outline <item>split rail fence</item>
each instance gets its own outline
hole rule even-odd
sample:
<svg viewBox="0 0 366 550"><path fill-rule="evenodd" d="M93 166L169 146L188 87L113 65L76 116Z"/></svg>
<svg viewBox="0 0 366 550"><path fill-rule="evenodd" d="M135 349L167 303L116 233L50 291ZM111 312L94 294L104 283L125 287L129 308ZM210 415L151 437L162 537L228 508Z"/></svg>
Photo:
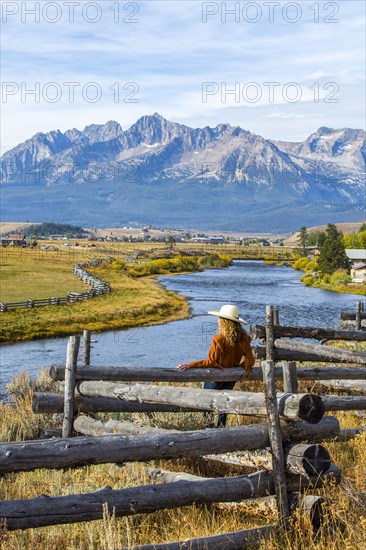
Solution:
<svg viewBox="0 0 366 550"><path fill-rule="evenodd" d="M242 549L286 526L289 517L297 507L311 519L314 529L321 524L325 505L323 497L309 494L313 488L321 487L330 477L337 483L341 478L340 469L334 464L327 450L321 443L326 439L347 440L364 431L365 427L341 430L337 418L328 414L333 411L366 410L366 396L362 395L366 378L366 353L350 352L344 356L337 347L293 342L293 338L366 341L366 330L342 331L309 327L285 327L279 325L278 314L271 306L266 306L266 324L251 326L251 334L266 343L257 349L265 348L265 358L249 377L242 369L191 369L184 371L172 369L90 365L90 338L85 330L82 366L77 366L80 336L70 337L67 350L66 365L53 365L50 370L51 377L64 383L64 393L35 393L33 401L33 413L63 412L62 437L31 441L0 444L0 474L44 468L64 468L88 464L123 463L202 456L205 460L238 463L243 466L261 468L252 474L230 477L208 478L150 468L146 474L161 483L116 490L106 487L96 492L74 495L4 501L0 502L0 519L9 530L102 519L104 506L117 517L149 513L159 510L203 503L232 502L274 496L278 512L278 522L270 525L191 540L138 546L143 549ZM168 430L113 420L102 422L87 415L99 411L109 412L154 411L180 412L193 411L223 412L264 418L263 423L234 427L186 431ZM207 380L263 380L264 392L204 390L200 388L155 385L150 382L193 382ZM333 380L353 382L361 395L317 395L313 393L298 393L298 379L321 381L332 386ZM284 360L281 354L286 350L296 357L296 344L300 347L298 362L308 355L318 362L346 362L347 365L298 367L296 362ZM276 392L275 383L279 379L283 379L283 392Z"/></svg>
<svg viewBox="0 0 366 550"><path fill-rule="evenodd" d="M73 268L73 272L77 277L91 286L91 290L82 293L74 292L70 292L64 297L51 297L37 300L29 299L22 302L4 303L0 303L0 312L5 312L12 309L41 307L53 305L59 305L73 302L84 301L95 297L96 296L105 294L111 291L111 287L108 282L98 278L85 269L88 266L96 266L108 260L102 259L94 259L82 264L76 264Z"/></svg>

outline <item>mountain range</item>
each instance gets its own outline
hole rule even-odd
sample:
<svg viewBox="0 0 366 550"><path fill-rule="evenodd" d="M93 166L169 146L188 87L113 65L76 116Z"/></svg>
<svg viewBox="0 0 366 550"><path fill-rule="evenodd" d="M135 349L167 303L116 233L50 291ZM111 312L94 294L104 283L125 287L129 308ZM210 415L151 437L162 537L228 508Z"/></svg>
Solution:
<svg viewBox="0 0 366 550"><path fill-rule="evenodd" d="M365 172L366 150L365 131L358 129L321 127L303 142L271 141L236 126L221 123L215 127L193 128L169 121L156 113L142 118L125 131L118 122L110 121L103 125L91 124L82 131L74 128L63 133L59 130L37 134L5 153L1 159L2 220L51 221L88 226L151 225L160 227L252 231L286 231L329 222L358 220L365 218Z"/></svg>

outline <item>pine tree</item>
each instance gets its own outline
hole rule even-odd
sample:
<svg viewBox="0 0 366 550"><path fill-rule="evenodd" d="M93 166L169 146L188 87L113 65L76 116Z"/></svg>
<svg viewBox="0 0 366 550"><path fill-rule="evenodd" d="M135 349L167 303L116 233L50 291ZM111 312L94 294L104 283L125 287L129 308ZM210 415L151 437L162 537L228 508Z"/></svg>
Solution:
<svg viewBox="0 0 366 550"><path fill-rule="evenodd" d="M326 238L321 248L318 262L319 264L320 271L326 274L331 274L340 269L345 269L349 272L351 263L346 254L343 239L342 233L338 231L336 226L333 224L328 224L326 231Z"/></svg>
<svg viewBox="0 0 366 550"><path fill-rule="evenodd" d="M297 241L302 250L302 255L305 256L306 256L306 248L309 238L308 231L307 233L307 228L304 226L302 226L299 232L298 239L298 241Z"/></svg>

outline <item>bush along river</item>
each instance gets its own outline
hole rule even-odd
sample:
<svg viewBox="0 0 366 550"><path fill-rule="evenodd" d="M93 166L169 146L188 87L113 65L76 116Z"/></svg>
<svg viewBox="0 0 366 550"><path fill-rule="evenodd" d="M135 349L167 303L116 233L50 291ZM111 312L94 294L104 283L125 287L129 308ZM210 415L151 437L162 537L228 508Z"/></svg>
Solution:
<svg viewBox="0 0 366 550"><path fill-rule="evenodd" d="M354 309L359 296L332 292L304 286L300 280L301 272L284 267L266 265L260 261L237 260L226 269L208 269L202 272L157 278L165 287L186 296L190 303L192 314L191 318L162 325L115 331L92 335L91 365L114 365L175 367L177 363L206 358L211 340L217 330L217 320L206 311L218 309L225 303L238 304L240 316L250 323L264 324L265 307L268 303L279 308L280 324L337 328L339 323L340 312L344 309ZM63 338L50 339L0 346L0 398L5 396L6 386L12 377L23 370L30 373L32 377L37 377L41 366L48 368L53 364L65 363L67 339Z"/></svg>

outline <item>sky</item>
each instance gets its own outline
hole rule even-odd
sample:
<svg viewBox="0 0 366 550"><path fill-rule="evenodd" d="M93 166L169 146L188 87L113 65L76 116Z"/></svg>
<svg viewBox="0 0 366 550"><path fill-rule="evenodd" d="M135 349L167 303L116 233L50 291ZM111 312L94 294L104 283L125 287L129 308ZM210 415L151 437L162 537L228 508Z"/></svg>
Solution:
<svg viewBox="0 0 366 550"><path fill-rule="evenodd" d="M194 127L215 126L221 123L237 125L270 140L303 141L321 126L365 128L365 2L361 0L313 1L271 1L203 2L199 0L150 0L126 2L112 0L86 1L9 1L1 0L1 149L2 153L40 132L73 128L83 129L86 125L116 120L125 130L140 117L157 112L167 119Z"/></svg>

